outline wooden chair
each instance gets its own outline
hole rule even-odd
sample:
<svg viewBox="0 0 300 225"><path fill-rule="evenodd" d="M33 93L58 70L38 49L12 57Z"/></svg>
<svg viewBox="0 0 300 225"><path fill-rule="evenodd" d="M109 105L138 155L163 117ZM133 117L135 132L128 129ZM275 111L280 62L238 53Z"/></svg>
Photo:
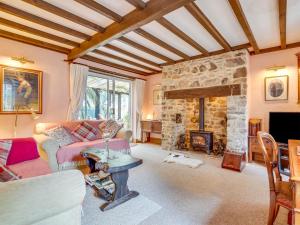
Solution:
<svg viewBox="0 0 300 225"><path fill-rule="evenodd" d="M263 154L268 173L269 186L270 192L270 204L268 221L267 225L273 225L278 213L280 206L285 208L289 210L288 224L292 224L291 220L293 211L292 204L292 190L289 182L282 181L281 174L280 176L278 165L278 147L276 142L273 137L269 133L259 131L258 134L258 140L262 149ZM272 148L267 150L266 145L270 146Z"/></svg>

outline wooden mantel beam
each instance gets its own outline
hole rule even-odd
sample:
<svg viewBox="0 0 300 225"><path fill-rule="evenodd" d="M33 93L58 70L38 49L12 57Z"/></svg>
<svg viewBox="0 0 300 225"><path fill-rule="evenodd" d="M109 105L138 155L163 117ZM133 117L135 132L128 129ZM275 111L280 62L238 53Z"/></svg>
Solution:
<svg viewBox="0 0 300 225"><path fill-rule="evenodd" d="M281 48L284 49L286 48L286 18L287 4L287 0L278 0L279 12L279 20L280 32Z"/></svg>
<svg viewBox="0 0 300 225"><path fill-rule="evenodd" d="M259 53L259 48L253 34L249 24L243 11L240 3L239 0L228 0L234 13L242 28L250 43L254 50L256 54Z"/></svg>
<svg viewBox="0 0 300 225"><path fill-rule="evenodd" d="M166 91L165 90L164 95L166 99L181 99L192 98L219 97L223 97L227 96L240 95L241 93L241 88L240 84L233 84L233 85L213 86L214 87L200 88L186 89L176 90Z"/></svg>
<svg viewBox="0 0 300 225"><path fill-rule="evenodd" d="M107 27L103 33L99 32L92 36L91 40L84 41L79 47L73 48L68 56L68 60L73 60L84 55L89 52L97 48L106 44L111 41L120 37L125 34L138 28L143 25L148 23L172 11L185 5L194 0L151 0L143 10L135 10L123 17L123 20L119 23L114 23Z"/></svg>

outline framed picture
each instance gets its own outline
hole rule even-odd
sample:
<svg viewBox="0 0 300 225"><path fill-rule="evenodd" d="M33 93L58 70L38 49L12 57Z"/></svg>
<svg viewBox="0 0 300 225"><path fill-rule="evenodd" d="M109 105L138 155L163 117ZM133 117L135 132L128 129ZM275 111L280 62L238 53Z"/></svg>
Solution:
<svg viewBox="0 0 300 225"><path fill-rule="evenodd" d="M11 67L2 65L0 65L0 87L1 85L0 94L0 114L13 114L17 113L22 114L26 114L34 112L40 114L42 113L42 71Z"/></svg>
<svg viewBox="0 0 300 225"><path fill-rule="evenodd" d="M161 105L162 103L163 93L160 87L160 85L158 89L157 87L154 91L153 89L153 104L156 105Z"/></svg>
<svg viewBox="0 0 300 225"><path fill-rule="evenodd" d="M285 76L266 77L265 80L265 100L268 101L288 100L288 75L283 75Z"/></svg>

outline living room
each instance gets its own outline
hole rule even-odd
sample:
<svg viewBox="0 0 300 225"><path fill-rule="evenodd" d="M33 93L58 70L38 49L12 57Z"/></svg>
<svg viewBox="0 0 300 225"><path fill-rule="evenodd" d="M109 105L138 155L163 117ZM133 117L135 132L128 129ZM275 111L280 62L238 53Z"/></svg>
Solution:
<svg viewBox="0 0 300 225"><path fill-rule="evenodd" d="M300 43L300 2L293 0L267 0L258 2L254 0L73 0L1 0L0 5L0 128L0 178L1 224L103 224L108 225L193 224L221 225L300 224L300 164L300 129Z"/></svg>

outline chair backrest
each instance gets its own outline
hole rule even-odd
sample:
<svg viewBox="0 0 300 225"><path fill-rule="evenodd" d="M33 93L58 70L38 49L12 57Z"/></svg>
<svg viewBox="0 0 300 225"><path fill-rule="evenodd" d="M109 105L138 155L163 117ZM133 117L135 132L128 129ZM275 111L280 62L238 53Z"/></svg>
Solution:
<svg viewBox="0 0 300 225"><path fill-rule="evenodd" d="M269 134L261 131L257 133L258 137L258 140L262 150L263 154L268 173L270 191L275 191L276 183L282 180L279 172L278 163L278 146L276 142L273 137ZM271 149L267 149L266 145L270 146Z"/></svg>

